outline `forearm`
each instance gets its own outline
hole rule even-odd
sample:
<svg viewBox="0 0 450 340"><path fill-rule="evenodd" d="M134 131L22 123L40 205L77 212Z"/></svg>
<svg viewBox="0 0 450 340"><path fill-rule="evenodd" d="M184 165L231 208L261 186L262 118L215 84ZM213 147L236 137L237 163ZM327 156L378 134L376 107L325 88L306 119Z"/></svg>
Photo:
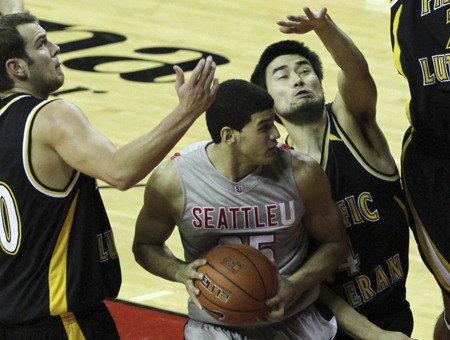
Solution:
<svg viewBox="0 0 450 340"><path fill-rule="evenodd" d="M133 251L136 261L146 270L151 273L164 279L176 282L182 282L178 274L185 265L184 262L174 256L167 246L163 246L140 244L133 244Z"/></svg>
<svg viewBox="0 0 450 340"><path fill-rule="evenodd" d="M165 157L173 148L195 121L198 115L191 114L187 114L178 107L174 110L150 132L140 137L117 150L111 162L111 166L108 170L114 186L120 189L125 190L131 187L148 175Z"/></svg>
<svg viewBox="0 0 450 340"><path fill-rule="evenodd" d="M344 241L337 241L335 242L329 242L321 244L317 250L312 255L299 270L289 277L288 280L299 286L302 290L306 290L324 281L337 267L341 263L344 256L346 247Z"/></svg>
<svg viewBox="0 0 450 340"><path fill-rule="evenodd" d="M340 29L333 21L330 16L326 15L325 24L320 27L315 29L315 32L321 40L324 45L333 58L337 65L345 72L353 73L360 72L368 73L368 65L364 56L347 34Z"/></svg>
<svg viewBox="0 0 450 340"><path fill-rule="evenodd" d="M369 321L363 316L357 312L341 298L328 287L323 284L320 291L319 301L329 308L335 316L340 330L353 337L356 339L364 339L367 334L372 334L381 330L381 329Z"/></svg>
<svg viewBox="0 0 450 340"><path fill-rule="evenodd" d="M322 284L319 298L318 300L332 311L336 318L339 329L353 338L361 340L406 340L411 338L400 332L383 330L355 310L325 284Z"/></svg>

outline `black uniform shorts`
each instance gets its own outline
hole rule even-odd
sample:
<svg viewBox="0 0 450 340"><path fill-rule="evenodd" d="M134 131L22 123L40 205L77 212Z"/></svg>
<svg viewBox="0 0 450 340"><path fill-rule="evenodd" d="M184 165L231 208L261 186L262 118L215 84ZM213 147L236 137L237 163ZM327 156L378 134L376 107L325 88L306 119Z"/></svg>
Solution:
<svg viewBox="0 0 450 340"><path fill-rule="evenodd" d="M81 312L68 313L62 316L47 317L39 320L22 324L0 324L0 339L5 340L78 340L86 339L89 340L113 340L120 339L117 329L110 313L106 306L102 303L94 308Z"/></svg>
<svg viewBox="0 0 450 340"><path fill-rule="evenodd" d="M423 261L435 277L444 292L450 295L450 149L425 140L410 128L405 134L402 153L402 180L414 220L411 224Z"/></svg>

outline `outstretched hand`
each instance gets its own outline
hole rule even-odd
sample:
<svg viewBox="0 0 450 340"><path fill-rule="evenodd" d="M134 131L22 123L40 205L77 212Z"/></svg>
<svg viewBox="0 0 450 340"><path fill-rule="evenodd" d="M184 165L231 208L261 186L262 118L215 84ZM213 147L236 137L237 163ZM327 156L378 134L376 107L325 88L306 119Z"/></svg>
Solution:
<svg viewBox="0 0 450 340"><path fill-rule="evenodd" d="M211 105L215 98L218 89L219 83L218 79L215 76L216 65L211 56L208 56L206 59L202 58L194 69L191 75L186 82L183 70L177 65L173 66L176 73L176 79L175 88L178 96L180 108L185 112L198 116L204 112Z"/></svg>
<svg viewBox="0 0 450 340"><path fill-rule="evenodd" d="M294 33L303 34L322 27L326 24L327 9L323 8L318 12L312 12L308 6L303 8L305 14L295 15L287 15L287 20L278 20L277 23L281 32L288 34Z"/></svg>

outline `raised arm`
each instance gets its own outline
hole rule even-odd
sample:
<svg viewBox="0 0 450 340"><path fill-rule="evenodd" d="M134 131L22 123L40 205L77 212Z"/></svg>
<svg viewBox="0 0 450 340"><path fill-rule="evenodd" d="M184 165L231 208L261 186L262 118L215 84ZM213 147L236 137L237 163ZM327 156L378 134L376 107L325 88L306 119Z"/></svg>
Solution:
<svg viewBox="0 0 450 340"><path fill-rule="evenodd" d="M304 34L313 30L317 35L333 58L340 70L338 77L338 87L339 91L333 104L336 114L345 110L345 112L355 116L365 122L368 120L375 120L377 93L376 87L373 79L370 73L366 59L351 39L335 24L327 13L327 9L323 8L320 12L313 12L306 6L302 15L288 15L286 20L281 20L277 21L280 31L287 34L294 33Z"/></svg>
<svg viewBox="0 0 450 340"><path fill-rule="evenodd" d="M174 256L165 243L172 233L175 226L175 219L180 213L182 202L182 192L176 172L170 160L163 163L153 172L146 186L144 197L144 204L140 211L136 222L135 233L133 244L133 251L136 261L145 269L151 273L168 280L185 284L188 293L196 304L201 308L196 298L199 293L198 289L194 287L193 279L203 279L202 274L196 272L197 267L207 262L203 259L196 260L188 264Z"/></svg>
<svg viewBox="0 0 450 340"><path fill-rule="evenodd" d="M74 105L66 101L58 100L46 105L38 115L33 128L33 139L48 151L59 155L65 165L91 176L102 180L114 187L124 190L134 185L154 169L174 146L198 117L208 108L214 99L218 88L218 80L214 77L215 71L215 64L211 57L200 61L192 73L191 77L185 82L183 71L175 65L176 79L176 91L180 102L171 113L164 119L150 132L134 140L128 144L118 149L105 137L92 127L82 111ZM51 181L54 175L42 170L43 182Z"/></svg>

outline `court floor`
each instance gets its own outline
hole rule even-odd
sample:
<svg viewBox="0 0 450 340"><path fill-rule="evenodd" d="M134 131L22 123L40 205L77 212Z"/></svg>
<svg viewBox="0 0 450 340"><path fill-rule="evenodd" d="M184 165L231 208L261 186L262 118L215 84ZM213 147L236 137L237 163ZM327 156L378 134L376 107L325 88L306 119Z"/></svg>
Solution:
<svg viewBox="0 0 450 340"><path fill-rule="evenodd" d="M269 43L284 39L300 39L321 55L325 71L324 87L326 97L331 101L336 91L336 67L324 48L313 33L300 36L287 36L278 32L275 21L290 13L300 13L305 5L317 10L325 6L338 25L351 36L367 58L379 90L378 120L388 140L395 159L399 160L402 135L407 125L404 109L408 94L406 84L394 69L389 37L389 0L309 0L305 1L271 0L235 0L219 1L197 0L172 1L162 0L130 0L126 1L108 0L67 0L61 1L25 0L27 8L42 21L48 31L49 38L61 46L61 59L65 64L66 84L57 94L72 101L84 110L90 121L119 147L153 128L178 103L174 87L173 64L182 64L188 72L200 57L210 54L214 56L218 64L217 75L221 81L233 78L248 79L261 52ZM135 219L142 203L144 179L141 184L125 192L105 187L102 192L115 233L116 242L122 261L123 283L119 298L130 301L178 312L185 313L187 294L182 285L165 281L147 273L135 263L131 250ZM415 318L414 339L431 339L435 319L442 308L440 291L419 257L415 243L412 238L410 256L410 270L407 293ZM209 138L202 116L174 148L180 149L194 142ZM178 256L183 257L177 235L173 235L168 244Z"/></svg>

